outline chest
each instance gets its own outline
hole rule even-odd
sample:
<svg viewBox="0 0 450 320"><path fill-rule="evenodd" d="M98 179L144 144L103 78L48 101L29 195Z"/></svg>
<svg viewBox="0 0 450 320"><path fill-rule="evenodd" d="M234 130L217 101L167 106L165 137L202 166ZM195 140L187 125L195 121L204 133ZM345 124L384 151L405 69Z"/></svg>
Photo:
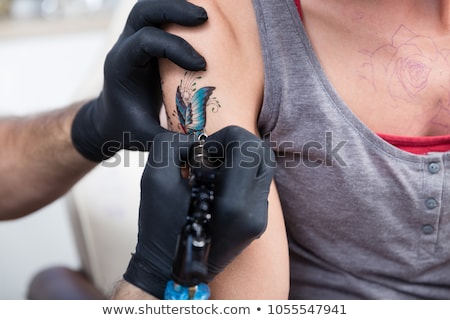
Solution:
<svg viewBox="0 0 450 320"><path fill-rule="evenodd" d="M381 32L368 29L362 32L347 26L328 28L318 27L311 19L309 25L307 20L306 26L312 45L325 72L331 83L346 104L362 122L375 132L395 135L412 136L450 135L450 36L425 32L414 24L402 23L392 24Z"/></svg>

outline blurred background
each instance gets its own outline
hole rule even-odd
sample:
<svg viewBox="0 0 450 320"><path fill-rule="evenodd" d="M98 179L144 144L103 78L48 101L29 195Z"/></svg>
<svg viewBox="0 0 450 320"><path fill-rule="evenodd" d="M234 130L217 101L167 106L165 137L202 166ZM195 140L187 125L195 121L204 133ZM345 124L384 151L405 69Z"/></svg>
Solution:
<svg viewBox="0 0 450 320"><path fill-rule="evenodd" d="M130 5L118 15L119 0L0 0L0 116L30 114L64 106L74 101L98 92L104 57L116 38L118 28L123 27ZM0 222L0 299L25 299L27 287L31 279L39 270L54 265L63 265L74 268L80 268L81 260L75 241L68 212L67 200L65 197L27 217L14 221ZM111 33L111 27L113 18L118 27ZM122 214L115 212L117 218Z"/></svg>

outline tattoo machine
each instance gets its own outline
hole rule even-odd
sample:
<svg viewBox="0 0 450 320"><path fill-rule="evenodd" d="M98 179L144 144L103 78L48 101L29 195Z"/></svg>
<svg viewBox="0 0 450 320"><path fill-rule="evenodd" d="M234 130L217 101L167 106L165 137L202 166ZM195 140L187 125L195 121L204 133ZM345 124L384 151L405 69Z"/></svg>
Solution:
<svg viewBox="0 0 450 320"><path fill-rule="evenodd" d="M209 231L209 225L211 218L211 210L214 199L214 192L216 176L213 163L211 163L205 149L205 137L203 134L192 146L189 153L189 164L190 168L189 183L191 187L191 198L189 210L185 224L182 229L179 236L176 257L173 264L172 279L167 284L165 292L165 300L205 300L209 299L210 293L209 286L203 281L207 278L208 272L208 259L211 243L211 237Z"/></svg>

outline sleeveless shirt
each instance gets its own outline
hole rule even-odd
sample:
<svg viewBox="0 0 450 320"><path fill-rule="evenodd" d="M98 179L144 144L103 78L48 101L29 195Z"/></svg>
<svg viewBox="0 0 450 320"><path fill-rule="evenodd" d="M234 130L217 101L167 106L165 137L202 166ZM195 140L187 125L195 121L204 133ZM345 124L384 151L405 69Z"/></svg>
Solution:
<svg viewBox="0 0 450 320"><path fill-rule="evenodd" d="M270 143L277 156L276 182L283 210L290 249L291 299L450 299L450 152L439 152L417 155L399 149L382 139L359 120L340 97L327 78L307 37L293 0L253 0L258 24L264 61L265 82L263 103L258 122L259 129L265 140Z"/></svg>

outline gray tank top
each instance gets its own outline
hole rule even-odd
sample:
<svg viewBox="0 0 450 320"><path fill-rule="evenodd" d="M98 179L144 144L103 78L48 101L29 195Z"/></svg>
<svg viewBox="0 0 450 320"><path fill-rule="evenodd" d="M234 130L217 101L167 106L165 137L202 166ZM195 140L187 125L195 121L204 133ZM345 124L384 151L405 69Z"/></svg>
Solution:
<svg viewBox="0 0 450 320"><path fill-rule="evenodd" d="M265 64L265 96L259 119L259 129L276 152L278 165L276 179L285 218L290 248L291 284L290 299L403 299L427 298L450 299L450 153L436 153L420 156L400 150L381 139L356 117L335 91L322 69L306 35L293 0L254 0Z"/></svg>

